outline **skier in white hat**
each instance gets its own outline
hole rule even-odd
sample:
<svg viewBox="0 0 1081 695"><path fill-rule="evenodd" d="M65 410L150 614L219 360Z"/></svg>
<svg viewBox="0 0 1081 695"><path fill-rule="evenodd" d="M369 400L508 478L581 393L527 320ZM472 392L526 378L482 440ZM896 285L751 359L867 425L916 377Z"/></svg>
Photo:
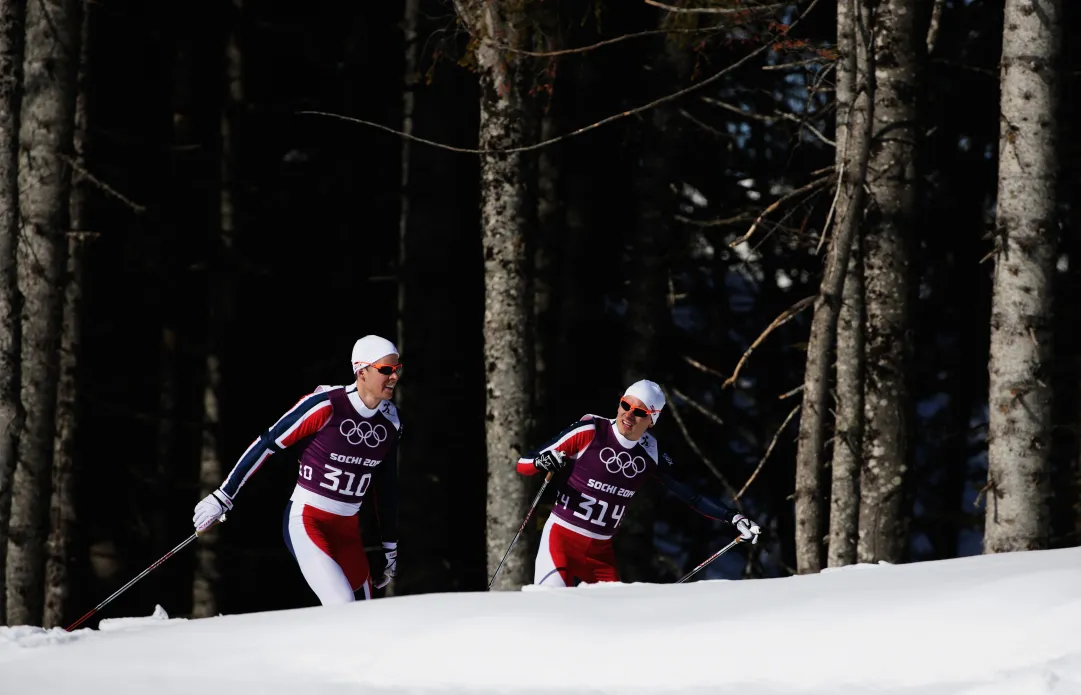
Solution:
<svg viewBox="0 0 1081 695"><path fill-rule="evenodd" d="M665 405L665 395L654 381L640 380L629 386L620 400L615 419L586 415L539 450L519 460L516 469L524 475L555 472L556 502L543 530L534 570L534 583L546 586L572 586L579 582L619 582L613 542L630 500L648 478L657 477L673 493L700 514L732 524L746 542L757 543L760 529L756 523L721 504L710 501L671 476L672 460L667 454L659 454L657 440L646 431L656 424Z"/></svg>
<svg viewBox="0 0 1081 695"><path fill-rule="evenodd" d="M247 448L221 486L197 504L192 520L198 533L216 524L233 506L237 494L251 475L271 456L295 444L299 455L299 471L295 488L285 509L284 539L309 586L323 605L345 603L372 597L372 582L360 530L358 512L370 488L374 497L386 567L375 588L382 588L395 576L397 548L397 445L402 430L397 410L391 401L403 367L395 344L374 334L356 340L351 357L355 382L345 386L320 386L304 397Z"/></svg>

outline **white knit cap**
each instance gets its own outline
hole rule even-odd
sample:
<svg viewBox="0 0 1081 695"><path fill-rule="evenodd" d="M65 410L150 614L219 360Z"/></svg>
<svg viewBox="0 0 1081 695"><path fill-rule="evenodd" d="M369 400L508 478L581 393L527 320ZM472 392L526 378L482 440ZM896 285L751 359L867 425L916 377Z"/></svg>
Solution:
<svg viewBox="0 0 1081 695"><path fill-rule="evenodd" d="M393 354L398 355L398 350L394 344L387 339L374 335L367 335L356 341L352 350L352 368L354 373L374 363L382 357Z"/></svg>
<svg viewBox="0 0 1081 695"><path fill-rule="evenodd" d="M651 414L652 421L655 425L659 418L660 412L665 405L666 401L663 391L657 383L647 380L640 380L628 387L623 396L632 396L637 398L643 402L650 411L658 411Z"/></svg>

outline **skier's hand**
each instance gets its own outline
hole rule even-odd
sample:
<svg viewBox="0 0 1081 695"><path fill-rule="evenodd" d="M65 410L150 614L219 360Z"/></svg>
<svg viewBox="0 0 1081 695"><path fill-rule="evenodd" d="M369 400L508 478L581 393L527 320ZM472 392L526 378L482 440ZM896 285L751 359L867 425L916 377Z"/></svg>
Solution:
<svg viewBox="0 0 1081 695"><path fill-rule="evenodd" d="M219 489L214 491L197 504L194 511L193 521L196 533L201 533L218 522L225 513L232 509L233 503L226 494Z"/></svg>
<svg viewBox="0 0 1081 695"><path fill-rule="evenodd" d="M375 588L381 589L387 585L396 575L396 566L397 542L384 542L383 547L385 555L386 563L383 576L374 584Z"/></svg>
<svg viewBox="0 0 1081 695"><path fill-rule="evenodd" d="M563 468L566 464L565 455L561 452L553 450L543 452L534 458L533 464L538 471L549 472L557 472Z"/></svg>
<svg viewBox="0 0 1081 695"><path fill-rule="evenodd" d="M740 514L736 514L733 518L731 523L741 535L742 541L749 541L753 544L757 543L758 538L761 532L760 528L755 522Z"/></svg>

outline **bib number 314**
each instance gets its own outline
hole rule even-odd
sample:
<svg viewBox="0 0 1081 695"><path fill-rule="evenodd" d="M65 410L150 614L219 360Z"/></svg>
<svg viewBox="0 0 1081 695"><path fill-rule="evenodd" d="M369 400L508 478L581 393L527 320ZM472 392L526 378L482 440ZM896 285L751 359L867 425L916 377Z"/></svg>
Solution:
<svg viewBox="0 0 1081 695"><path fill-rule="evenodd" d="M582 493L576 509L571 513L576 517L595 525L605 527L610 521L614 520L613 528L617 528L623 517L626 507L625 505L614 504L610 506L607 501ZM570 494L561 494L557 503L562 504L566 510L570 503Z"/></svg>

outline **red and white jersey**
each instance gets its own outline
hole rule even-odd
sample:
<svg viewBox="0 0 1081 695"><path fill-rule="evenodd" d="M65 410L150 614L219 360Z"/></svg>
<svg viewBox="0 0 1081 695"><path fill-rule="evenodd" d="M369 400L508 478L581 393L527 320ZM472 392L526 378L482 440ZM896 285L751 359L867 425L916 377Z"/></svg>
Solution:
<svg viewBox="0 0 1081 695"><path fill-rule="evenodd" d="M556 522L586 536L599 539L611 538L618 529L629 501L643 484L656 473L660 464L657 440L647 432L637 441L628 440L617 431L614 420L588 414L579 422L563 431L556 439L530 456L520 459L517 465L519 472L528 475L536 473L532 458L544 451L560 451L570 461L556 480L557 490L553 514Z"/></svg>
<svg viewBox="0 0 1081 695"><path fill-rule="evenodd" d="M297 485L290 499L334 514L349 516L357 513L373 481L381 533L384 541L396 540L397 468L397 444L402 430L396 407L389 401L383 401L374 409L366 407L356 392L356 384L346 386L320 387L303 398L249 446L221 486L221 490L232 499L267 458L291 446L297 446L300 455Z"/></svg>

